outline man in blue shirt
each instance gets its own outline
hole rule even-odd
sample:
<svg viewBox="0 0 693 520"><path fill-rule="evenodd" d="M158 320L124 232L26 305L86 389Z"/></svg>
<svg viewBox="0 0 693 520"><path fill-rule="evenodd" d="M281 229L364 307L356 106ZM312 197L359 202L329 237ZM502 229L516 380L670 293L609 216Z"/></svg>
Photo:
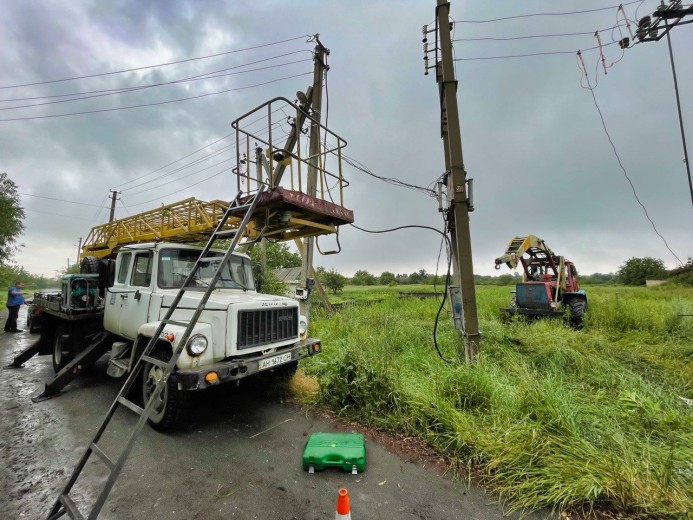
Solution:
<svg viewBox="0 0 693 520"><path fill-rule="evenodd" d="M24 282L17 280L14 286L8 289L7 306L9 313L8 318L4 327L4 332L23 332L17 328L17 319L20 306L24 304L25 298L21 291L24 286Z"/></svg>

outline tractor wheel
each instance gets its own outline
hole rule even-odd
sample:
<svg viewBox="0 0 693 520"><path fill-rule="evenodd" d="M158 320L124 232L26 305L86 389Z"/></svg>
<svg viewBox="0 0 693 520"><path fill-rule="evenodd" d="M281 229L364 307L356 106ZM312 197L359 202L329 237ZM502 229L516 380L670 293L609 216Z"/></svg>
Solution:
<svg viewBox="0 0 693 520"><path fill-rule="evenodd" d="M80 274L95 274L99 273L99 261L97 257L91 256L87 256L82 259L80 266Z"/></svg>
<svg viewBox="0 0 693 520"><path fill-rule="evenodd" d="M584 313L586 308L586 301L581 299L574 298L574 299L569 300L568 305L570 312L569 323L572 328L578 330L582 328L583 324Z"/></svg>

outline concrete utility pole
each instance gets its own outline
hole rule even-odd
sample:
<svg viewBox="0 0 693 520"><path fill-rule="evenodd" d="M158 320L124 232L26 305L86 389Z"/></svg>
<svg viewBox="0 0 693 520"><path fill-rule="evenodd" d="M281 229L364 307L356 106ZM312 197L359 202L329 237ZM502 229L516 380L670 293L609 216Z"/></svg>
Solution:
<svg viewBox="0 0 693 520"><path fill-rule="evenodd" d="M471 195L471 183L467 182L463 159L457 99L457 88L452 51L450 8L450 3L445 0L437 0L436 15L436 72L441 104L441 134L444 144L446 177L447 221L451 240L453 275L453 280L449 288L449 293L455 326L460 333L461 339L460 358L464 352L464 358L467 363L474 363L479 351L480 337L477 314L469 221L469 212L473 210ZM437 52L438 44L440 48L440 59ZM424 27L424 41L427 32Z"/></svg>
<svg viewBox="0 0 693 520"><path fill-rule="evenodd" d="M79 239L77 251L76 263L79 263L80 259L80 258L82 243L83 238L81 236Z"/></svg>
<svg viewBox="0 0 693 520"><path fill-rule="evenodd" d="M312 86L312 106L313 118L317 121L321 121L322 96L323 84L323 76L326 68L325 63L325 57L329 51L324 47L316 36L316 43L314 59L314 74ZM320 154L321 150L320 137L320 127L318 123L312 122L310 130L309 153L309 164L306 193L312 197L317 195L317 178L320 165ZM314 281L312 277L313 267L314 237L304 237L302 253L301 285L306 288L306 294L310 293ZM307 317L310 312L310 298L300 301L301 313ZM300 127L295 129L300 132Z"/></svg>
<svg viewBox="0 0 693 520"><path fill-rule="evenodd" d="M112 193L111 207L110 210L109 222L113 222L114 220L116 203L117 199L118 192L114 190Z"/></svg>

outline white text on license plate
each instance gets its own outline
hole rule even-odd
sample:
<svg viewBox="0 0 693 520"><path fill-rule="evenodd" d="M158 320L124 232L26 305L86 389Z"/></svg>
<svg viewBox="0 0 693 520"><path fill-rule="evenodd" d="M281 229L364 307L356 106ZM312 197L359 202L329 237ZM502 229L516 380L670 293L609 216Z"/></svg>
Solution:
<svg viewBox="0 0 693 520"><path fill-rule="evenodd" d="M258 362L258 369L262 370L266 369L289 362L292 358L292 353L288 352L280 355L269 358L263 359Z"/></svg>

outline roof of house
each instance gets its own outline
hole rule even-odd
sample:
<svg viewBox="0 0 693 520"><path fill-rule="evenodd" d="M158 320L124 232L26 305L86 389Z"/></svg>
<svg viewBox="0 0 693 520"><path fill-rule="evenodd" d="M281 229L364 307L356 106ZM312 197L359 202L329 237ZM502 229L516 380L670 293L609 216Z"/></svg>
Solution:
<svg viewBox="0 0 693 520"><path fill-rule="evenodd" d="M282 282L287 283L297 282L300 280L302 269L301 267L293 267L291 268L287 268L275 269L274 272L275 276Z"/></svg>

